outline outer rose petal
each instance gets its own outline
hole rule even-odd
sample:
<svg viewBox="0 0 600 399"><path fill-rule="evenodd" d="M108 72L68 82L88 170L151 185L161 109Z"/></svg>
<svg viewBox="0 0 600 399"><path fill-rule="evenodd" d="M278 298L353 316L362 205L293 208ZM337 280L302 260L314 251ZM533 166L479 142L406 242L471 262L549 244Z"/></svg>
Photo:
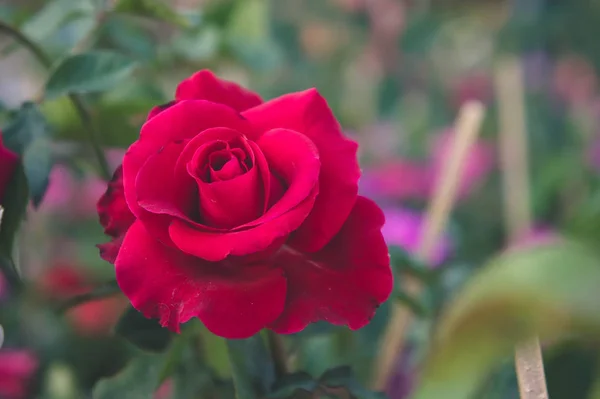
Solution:
<svg viewBox="0 0 600 399"><path fill-rule="evenodd" d="M242 87L235 83L220 79L213 74L210 70L201 70L179 84L176 90L175 97L177 101L200 99L222 104L226 105L240 112L258 105L263 102L259 95Z"/></svg>
<svg viewBox="0 0 600 399"><path fill-rule="evenodd" d="M306 91L285 95L248 110L243 113L250 123L262 132L276 128L290 129L304 134L314 142L320 154L321 164L319 183L319 195L311 213L302 226L295 232L293 246L302 251L312 252L321 249L337 233L348 216L356 200L360 173L357 158L357 144L343 136L339 125L323 97L314 88Z"/></svg>
<svg viewBox="0 0 600 399"><path fill-rule="evenodd" d="M5 192L15 170L18 162L18 156L3 145L1 133L0 134L0 205L3 203Z"/></svg>
<svg viewBox="0 0 600 399"><path fill-rule="evenodd" d="M115 171L111 180L108 184L106 191L102 196L98 202L97 207L101 225L105 228L105 234L114 237L122 236L135 220L135 216L131 212L125 200L124 194L122 166L119 166Z"/></svg>
<svg viewBox="0 0 600 399"><path fill-rule="evenodd" d="M115 264L117 280L121 289L130 300L133 306L147 317L158 317L162 325L178 333L181 324L197 316L213 334L231 339L246 338L255 334L279 316L282 312L286 293L286 281L281 270L258 266L250 266L246 269L232 267L224 263L217 264L208 262L162 245L148 234L140 221L134 223L127 233Z"/></svg>
<svg viewBox="0 0 600 399"><path fill-rule="evenodd" d="M244 133L250 131L250 125L236 112L228 107L202 100L183 101L170 107L147 121L142 127L139 140L132 144L125 155L123 162L123 182L127 204L133 213L138 217L144 211L137 203L137 196L135 186L135 182L140 169L150 156L153 155L170 142L175 142L181 140L191 139L204 130L214 127L227 127Z"/></svg>
<svg viewBox="0 0 600 399"><path fill-rule="evenodd" d="M384 222L384 215L374 202L359 196L348 219L334 239L319 252L307 255L291 250L279 252L274 264L283 268L288 279L288 291L284 313L268 327L279 333L294 333L300 331L310 323L322 320L338 325L348 325L350 329L358 329L367 324L373 316L376 308L387 299L393 289L393 279L388 251L380 230Z"/></svg>
<svg viewBox="0 0 600 399"><path fill-rule="evenodd" d="M122 176L122 168L120 165L115 171L111 180L108 184L106 191L98 202L97 207L101 225L105 228L105 233L113 238L110 242L97 245L100 251L100 257L110 263L114 263L122 242L124 234L135 220L135 216L131 212L125 200Z"/></svg>

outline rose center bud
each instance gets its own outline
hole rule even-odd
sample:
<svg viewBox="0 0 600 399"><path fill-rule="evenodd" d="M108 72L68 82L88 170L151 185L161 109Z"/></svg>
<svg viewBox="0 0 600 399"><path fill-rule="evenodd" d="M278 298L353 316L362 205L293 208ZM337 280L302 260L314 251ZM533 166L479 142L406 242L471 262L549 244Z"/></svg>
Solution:
<svg viewBox="0 0 600 399"><path fill-rule="evenodd" d="M187 166L189 172L198 184L199 210L201 222L209 226L228 229L242 225L255 219L260 216L264 208L265 195L261 175L255 164L255 154L243 135L215 140L204 144L197 149Z"/></svg>
<svg viewBox="0 0 600 399"><path fill-rule="evenodd" d="M220 181L229 180L248 171L248 166L244 163L245 155L242 149L236 148L232 149L228 148L223 150L217 151L210 154L208 164L209 173L211 181Z"/></svg>

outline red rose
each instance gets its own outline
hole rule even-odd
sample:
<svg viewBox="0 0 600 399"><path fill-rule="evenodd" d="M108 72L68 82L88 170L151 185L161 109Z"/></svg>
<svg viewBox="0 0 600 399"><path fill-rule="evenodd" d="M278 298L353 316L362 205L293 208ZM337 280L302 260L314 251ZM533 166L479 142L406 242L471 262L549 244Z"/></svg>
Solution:
<svg viewBox="0 0 600 399"><path fill-rule="evenodd" d="M127 305L123 297L107 297L86 302L68 310L66 318L75 331L84 336L102 336L109 335ZM93 283L83 268L61 263L51 267L41 277L39 283L39 291L47 298L51 300L66 300L74 296L90 292L93 287Z"/></svg>
<svg viewBox="0 0 600 399"><path fill-rule="evenodd" d="M31 389L31 382L37 369L39 364L36 356L31 352L27 350L7 349L0 350L0 398L9 399L22 399L26 398L28 393Z"/></svg>
<svg viewBox="0 0 600 399"><path fill-rule="evenodd" d="M232 83L220 80L208 71L201 71L181 83L177 89L175 101L151 111L138 140L128 150L123 161L122 195L117 176L99 205L102 222L119 248L119 237L124 236L114 264L118 283L135 308L148 317L158 317L162 325L178 332L180 324L196 316L215 334L228 338L246 338L266 327L280 333L297 333L309 323L322 320L356 329L368 323L377 307L389 296L393 285L388 252L380 231L384 221L383 214L373 202L357 195L360 172L356 158L357 145L343 136L339 125L324 99L314 89L286 95L264 103L259 96ZM129 227L130 215L121 208L124 200L136 221Z"/></svg>
<svg viewBox="0 0 600 399"><path fill-rule="evenodd" d="M2 205L4 200L7 187L10 181L18 163L18 156L3 145L1 131L0 133L0 205Z"/></svg>

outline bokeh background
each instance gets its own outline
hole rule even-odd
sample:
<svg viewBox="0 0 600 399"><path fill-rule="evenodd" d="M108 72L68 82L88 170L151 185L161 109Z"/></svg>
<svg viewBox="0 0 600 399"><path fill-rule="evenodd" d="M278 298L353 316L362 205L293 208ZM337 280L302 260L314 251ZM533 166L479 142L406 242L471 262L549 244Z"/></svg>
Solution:
<svg viewBox="0 0 600 399"><path fill-rule="evenodd" d="M424 212L454 137L453 125L461 106L471 99L483 102L487 111L480 135L467 158L459 189L459 198L437 248L431 273L436 278L424 301L432 312L414 322L406 352L388 392L391 398L405 398L418 380L418 365L427 350L427 330L443 306L486 260L507 246L498 151L497 73L505 56L517 59L522 70L534 230L523 242L568 237L593 245L600 241L600 104L598 72L600 68L600 2L591 0L193 0L137 2L124 0L1 0L0 19L22 31L54 60L89 48L118 52L137 62L132 76L109 90L86 96L111 168L116 168L151 107L170 101L177 83L202 67L259 92L265 99L315 86L324 95L348 135L359 142L363 174L359 190L382 205L388 219L383 231L388 243L411 253L418 247ZM76 307L62 316L56 313L53 305L114 278L113 267L99 258L95 245L106 241L96 216L96 201L105 189L75 110L66 97L40 102L39 97L48 73L31 54L0 32L0 96L3 126L24 101L37 101L51 136L48 186L39 208L31 209L19 236L19 260L28 289L16 298L6 282L0 284L0 320L5 332L4 349L0 350L0 398L88 398L95 382L118 371L134 353L125 341L111 332L128 303L118 295ZM361 381L368 380L380 335L390 312L386 304L369 326L357 333L317 323L289 340L295 366L317 376L333 365L352 364ZM552 399L591 398L599 351L567 342L546 352L548 383ZM478 398L518 398L516 379L510 359L483 383ZM223 342L203 331L211 376L226 380L229 373ZM198 389L183 398L209 397ZM216 387L211 397L227 397ZM173 394L165 387L162 398Z"/></svg>

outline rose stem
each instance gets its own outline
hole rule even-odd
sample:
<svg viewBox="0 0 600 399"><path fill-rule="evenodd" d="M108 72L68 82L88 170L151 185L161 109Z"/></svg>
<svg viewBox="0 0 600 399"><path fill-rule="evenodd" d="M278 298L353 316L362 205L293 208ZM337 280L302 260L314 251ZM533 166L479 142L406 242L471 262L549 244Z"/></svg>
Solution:
<svg viewBox="0 0 600 399"><path fill-rule="evenodd" d="M527 134L526 133L526 120L523 87L523 72L518 59L514 57L507 57L499 62L496 68L494 78L498 101L500 130L499 139L499 163L502 171L504 214L509 244L513 243L523 238L531 229L532 220L530 205ZM515 362L520 394L521 399L541 399L548 398L541 347L537 338L533 336L530 340L517 346L515 354Z"/></svg>
<svg viewBox="0 0 600 399"><path fill-rule="evenodd" d="M426 212L420 244L416 257L426 263L430 263L434 247L446 224L455 201L457 191L466 157L478 134L486 110L480 102L467 102L461 109L455 124L455 135L450 154L445 160L440 174L437 178L434 194ZM409 308L394 301L392 305L392 313L379 347L379 352L376 360L372 386L376 391L384 390L396 364L397 357L401 355L405 342L407 332L412 319L412 313ZM403 276L402 282L403 290L410 296L419 295L423 288L420 281L410 276Z"/></svg>
<svg viewBox="0 0 600 399"><path fill-rule="evenodd" d="M68 96L76 111L88 136L93 151L98 161L101 175L105 180L109 181L112 176L109 166L99 141L99 133L92 121L92 117L82 98L74 93ZM4 33L12 38L33 54L36 59L47 69L52 68L52 61L48 55L44 51L44 50L27 37L23 32L0 20L0 33Z"/></svg>
<svg viewBox="0 0 600 399"><path fill-rule="evenodd" d="M279 378L287 374L289 370L287 366L286 356L285 343L282 336L270 330L267 330L267 336L268 346L274 363L275 373L278 379Z"/></svg>

